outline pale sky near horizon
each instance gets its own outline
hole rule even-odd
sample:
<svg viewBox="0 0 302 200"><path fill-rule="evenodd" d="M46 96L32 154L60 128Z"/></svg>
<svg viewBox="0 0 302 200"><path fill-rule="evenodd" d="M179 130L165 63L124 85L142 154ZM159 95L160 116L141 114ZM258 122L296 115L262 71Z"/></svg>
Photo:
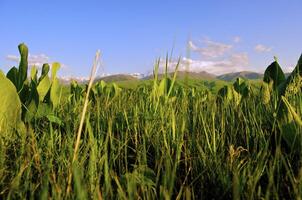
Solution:
<svg viewBox="0 0 302 200"><path fill-rule="evenodd" d="M17 65L18 55L17 45L22 42L28 45L30 52L29 60L31 64L58 61L64 66L60 71L60 76L88 76L96 50L100 49L102 53L103 72L112 74L119 73L132 73L136 72L145 73L151 71L156 58L160 57L164 58L167 53L171 53L172 49L174 60L181 56L184 63L190 62L190 69L196 71L205 71L216 74L246 70L251 70L261 72L273 61L273 56L277 56L282 68L287 71L294 67L302 51L302 0L266 0L240 1L234 0L174 1L170 0L162 1L157 0L149 1L106 1L88 0L84 1L58 0L47 1L35 0L20 1L12 0L0 0L0 69L6 72L12 65Z"/></svg>

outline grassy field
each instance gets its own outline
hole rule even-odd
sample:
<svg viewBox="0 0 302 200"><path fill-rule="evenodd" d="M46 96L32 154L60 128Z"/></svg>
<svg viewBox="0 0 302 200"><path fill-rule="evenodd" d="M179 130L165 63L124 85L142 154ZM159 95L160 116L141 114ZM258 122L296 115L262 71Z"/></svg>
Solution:
<svg viewBox="0 0 302 200"><path fill-rule="evenodd" d="M302 61L301 57L295 70L289 78L285 79L276 61L267 70L263 81L249 82L239 78L234 82L214 81L178 80L174 77L141 81L126 81L108 84L99 82L92 87L82 130L77 158L73 161L75 141L88 88L74 83L63 88L56 83L55 70L47 81L47 66L43 67L46 74L39 77L32 71L30 80L20 77L26 66L26 50L24 46L19 46L22 60L15 76L0 74L0 84L7 87L0 95L13 103L7 103L0 107L0 199L191 199L302 199L302 167L301 163L302 141L302 127L301 118L302 108L301 81ZM21 100L12 100L13 95ZM16 111L13 116L8 113Z"/></svg>

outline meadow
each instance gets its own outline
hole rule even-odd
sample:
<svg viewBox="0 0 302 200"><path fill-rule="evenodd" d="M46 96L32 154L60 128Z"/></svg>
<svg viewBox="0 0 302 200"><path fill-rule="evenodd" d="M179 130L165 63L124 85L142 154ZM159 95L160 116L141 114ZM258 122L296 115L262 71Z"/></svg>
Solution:
<svg viewBox="0 0 302 200"><path fill-rule="evenodd" d="M69 85L62 86L56 74L60 67L60 63L44 64L40 74L33 66L29 75L27 62L28 50L25 44L19 44L21 58L19 68L14 67L6 75L0 71L0 199L231 199L302 199L302 119L302 55L293 72L286 78L276 58L266 69L263 80L256 83L240 78L231 83L217 82L217 87L210 87L205 81L177 80L177 66L172 76L158 77L159 62L155 63L153 80L136 82L129 88L127 83L107 83L103 81L84 85L73 82ZM86 104L87 111L82 119L83 108Z"/></svg>

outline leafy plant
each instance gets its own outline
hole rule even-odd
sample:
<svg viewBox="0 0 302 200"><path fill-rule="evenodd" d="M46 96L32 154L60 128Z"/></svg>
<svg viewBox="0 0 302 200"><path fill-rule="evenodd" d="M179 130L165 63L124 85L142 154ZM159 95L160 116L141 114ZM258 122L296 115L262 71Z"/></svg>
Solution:
<svg viewBox="0 0 302 200"><path fill-rule="evenodd" d="M284 73L281 68L278 62L277 63L277 59L275 56L275 61L269 65L265 71L263 81L269 84L272 82L273 88L275 91L281 83L285 81L285 77Z"/></svg>
<svg viewBox="0 0 302 200"><path fill-rule="evenodd" d="M7 132L8 133L12 132L15 129L19 129L23 127L24 126L21 120L21 103L17 93L16 89L9 79L6 78L2 71L0 71L0 88L2 88L0 91L1 100L0 109L0 133L2 134Z"/></svg>
<svg viewBox="0 0 302 200"><path fill-rule="evenodd" d="M240 95L244 98L249 97L251 92L251 88L249 84L243 79L239 77L240 78L237 78L233 85L234 88L237 93L242 94Z"/></svg>
<svg viewBox="0 0 302 200"><path fill-rule="evenodd" d="M297 65L289 77L285 80L285 76L276 58L274 62L266 69L263 79L264 83L261 90L262 92L262 101L264 104L268 104L270 100L272 95L274 95L274 97L277 101L278 106L276 111L278 123L280 127L282 138L286 141L287 145L291 148L292 152L298 152L302 147L301 122L299 115L292 106L288 99L298 94L302 87L301 68L302 70L302 54L298 61ZM298 101L298 104L301 108L302 104L301 99L294 99L294 101Z"/></svg>
<svg viewBox="0 0 302 200"><path fill-rule="evenodd" d="M59 105L62 88L56 76L57 72L60 67L60 63L52 63L52 70L51 79L48 74L50 67L47 63L43 64L41 75L39 78L37 77L38 71L36 67L32 66L30 74L31 77L28 79L27 75L28 67L28 47L23 43L18 46L20 57L20 63L18 69L14 67L9 70L6 76L14 85L18 93L21 102L22 108L22 120L26 122L30 122L36 117L40 118L45 116L46 117L49 115L54 115L54 109ZM45 107L48 107L49 112L45 112Z"/></svg>

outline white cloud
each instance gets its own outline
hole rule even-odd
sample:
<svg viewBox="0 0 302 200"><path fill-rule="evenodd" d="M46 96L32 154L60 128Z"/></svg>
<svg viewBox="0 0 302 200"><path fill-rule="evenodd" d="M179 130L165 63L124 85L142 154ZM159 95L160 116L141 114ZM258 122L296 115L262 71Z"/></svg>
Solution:
<svg viewBox="0 0 302 200"><path fill-rule="evenodd" d="M37 67L41 67L44 63L48 63L49 59L49 57L44 54L40 54L34 55L29 54L28 57L28 62L29 66L31 66L35 65ZM17 62L21 61L20 60L20 56L13 55L9 55L5 57L7 58L6 59L10 61Z"/></svg>
<svg viewBox="0 0 302 200"><path fill-rule="evenodd" d="M265 52L269 52L273 49L270 47L268 47L264 45L260 44L256 45L254 49L255 51L260 53Z"/></svg>
<svg viewBox="0 0 302 200"><path fill-rule="evenodd" d="M243 52L245 53L240 53L232 54L230 58L231 63L236 66L248 66L249 62L249 58L247 53Z"/></svg>
<svg viewBox="0 0 302 200"><path fill-rule="evenodd" d="M213 60L203 60L186 58L186 57L182 58L180 62L178 70L181 71L185 71L200 72L204 71L217 75L234 72L248 70L246 69L249 64L249 59L247 53L234 53L229 56L230 57ZM174 60L168 64L168 70L169 72L174 71L178 61ZM165 68L165 61L160 62L160 67L159 71L160 73L164 72Z"/></svg>
<svg viewBox="0 0 302 200"><path fill-rule="evenodd" d="M60 79L67 82L71 82L73 80L78 82L82 82L89 81L90 77L82 76L77 76L79 77L75 76L60 76L59 79Z"/></svg>
<svg viewBox="0 0 302 200"><path fill-rule="evenodd" d="M241 37L237 36L236 35L233 39L234 44L235 43L237 43L241 42Z"/></svg>
<svg viewBox="0 0 302 200"><path fill-rule="evenodd" d="M44 54L39 54L33 55L29 54L28 57L28 63L29 67L36 66L37 68L41 68L45 62L51 65L52 62L48 56ZM10 61L19 63L20 61L20 56L12 55L8 55L7 54L6 59ZM68 65L60 63L62 69L66 69L69 68Z"/></svg>
<svg viewBox="0 0 302 200"><path fill-rule="evenodd" d="M208 58L208 59L212 58L216 58L223 55L231 50L233 46L228 44L221 43L212 41L208 39L206 39L201 42L204 44L204 47L199 47L191 41L189 41L189 45L190 49L194 52L198 52L203 58Z"/></svg>
<svg viewBox="0 0 302 200"><path fill-rule="evenodd" d="M211 73L218 75L220 74L233 72L246 70L249 65L249 58L247 52L234 52L233 45L212 41L208 39L202 40L203 46L198 46L193 42L189 40L189 46L191 50L199 55L199 58L192 59L186 58L182 58L179 68L180 71L187 70L197 72L205 71ZM174 61L170 63L169 71L173 71L175 67L177 62ZM239 43L241 39L238 35L232 39L234 43ZM163 69L165 65L161 62L161 69Z"/></svg>
<svg viewBox="0 0 302 200"><path fill-rule="evenodd" d="M11 55L7 55L6 58L7 60L15 62L19 62L20 58L19 56Z"/></svg>

